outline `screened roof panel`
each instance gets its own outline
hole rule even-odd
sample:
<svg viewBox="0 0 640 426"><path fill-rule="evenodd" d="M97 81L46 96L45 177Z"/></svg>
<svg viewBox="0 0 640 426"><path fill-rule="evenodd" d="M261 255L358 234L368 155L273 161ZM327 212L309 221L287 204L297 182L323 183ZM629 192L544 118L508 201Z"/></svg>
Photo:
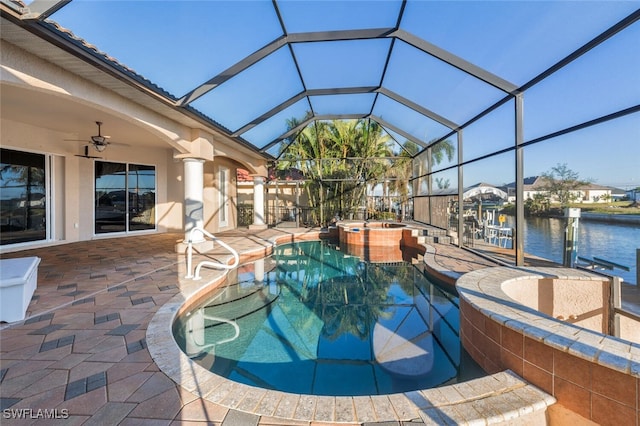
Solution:
<svg viewBox="0 0 640 426"><path fill-rule="evenodd" d="M379 85L391 42L391 39L375 39L371 40L353 40L305 43L293 43L293 50L298 62L307 89L336 88L367 86L374 86Z"/></svg>
<svg viewBox="0 0 640 426"><path fill-rule="evenodd" d="M401 147L407 142L407 139L401 135L383 126L382 126L384 130L390 137L393 142L390 147L394 155L399 155L405 150Z"/></svg>
<svg viewBox="0 0 640 426"><path fill-rule="evenodd" d="M528 139L536 137L593 119L600 116L637 105L640 101L640 26L640 22L636 22L617 36L606 41L528 91L526 99L527 117L529 125L525 127L525 134Z"/></svg>
<svg viewBox="0 0 640 426"><path fill-rule="evenodd" d="M513 146L514 142L514 128L515 122L514 105L514 101L510 100L483 117L483 119L475 121L464 129L463 136L464 144L463 157L463 161L471 160L495 151Z"/></svg>
<svg viewBox="0 0 640 426"><path fill-rule="evenodd" d="M229 129L235 130L293 96L303 90L302 83L288 48L282 47L272 54L195 100L191 105L217 121Z"/></svg>
<svg viewBox="0 0 640 426"><path fill-rule="evenodd" d="M422 105L447 118L460 124L470 119L479 112L504 97L505 93L490 85L419 50L401 41L396 41L383 82L383 86L418 104Z"/></svg>
<svg viewBox="0 0 640 426"><path fill-rule="evenodd" d="M279 1L278 5L288 33L303 32L334 31L354 29L383 28L390 28L395 27L402 2L397 0L387 0L383 1Z"/></svg>
<svg viewBox="0 0 640 426"><path fill-rule="evenodd" d="M285 133L292 127L299 123L305 121L306 117L310 110L309 100L305 97L269 118L259 123L252 128L241 134L242 137L260 148L264 147L268 143L276 139L281 135Z"/></svg>
<svg viewBox="0 0 640 426"><path fill-rule="evenodd" d="M273 6L268 2L166 1L162 2L146 1L92 1L74 0L55 13L52 18L61 25L115 59L129 67L177 97L181 96L260 48L283 34Z"/></svg>
<svg viewBox="0 0 640 426"><path fill-rule="evenodd" d="M366 116L370 113L374 101L376 96L375 93L364 93L362 94L342 94L332 95L310 96L311 105L315 114L326 115L340 111L347 114L362 114Z"/></svg>
<svg viewBox="0 0 640 426"><path fill-rule="evenodd" d="M175 98L167 100L177 108L192 107L268 155L278 155L281 145L278 141L292 136L288 120L314 122L306 118L309 111L317 120L341 117L372 117L400 144L411 138L423 148L431 141L442 137L508 96L514 97L526 88L527 137L556 128L554 123L578 108L589 116L637 102L637 54L639 8L635 1L517 1L423 1L419 0L351 1L264 0L246 1L141 1L39 0L32 3L33 13L45 12L40 19L50 19L82 39L66 38L90 51L92 45L105 54L101 65L112 65L152 91L166 90ZM561 70L531 88L526 84L555 64ZM609 36L601 33L615 25L615 40L592 49L584 44L595 39L595 45ZM57 26L47 25L45 30L67 34ZM41 25L31 14L24 25ZM549 98L558 107L550 115ZM620 21L636 22L626 29ZM605 63L617 69L609 73ZM543 101L536 103L536 90Z"/></svg>
<svg viewBox="0 0 640 426"><path fill-rule="evenodd" d="M275 158L279 158L287 147L290 142L287 138L287 140L282 140L277 143L266 149L266 152Z"/></svg>
<svg viewBox="0 0 640 426"><path fill-rule="evenodd" d="M638 8L638 3L631 1L467 1L430 1L408 0L401 24L402 28L509 81L522 85L583 45Z"/></svg>
<svg viewBox="0 0 640 426"><path fill-rule="evenodd" d="M373 112L373 116L381 118L385 122L408 133L412 136L411 140L426 143L443 135L451 131L447 127L403 105L384 95L380 94L377 100Z"/></svg>

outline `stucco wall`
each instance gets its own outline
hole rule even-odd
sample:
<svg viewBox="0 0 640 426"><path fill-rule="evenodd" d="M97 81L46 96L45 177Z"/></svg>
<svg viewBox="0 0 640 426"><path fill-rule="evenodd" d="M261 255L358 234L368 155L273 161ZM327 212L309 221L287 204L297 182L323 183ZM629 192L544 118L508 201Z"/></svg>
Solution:
<svg viewBox="0 0 640 426"><path fill-rule="evenodd" d="M27 243L34 246L96 238L93 230L94 160L75 156L83 152L83 143L66 139L78 139L79 125L98 121L109 121L110 127L103 130L109 135L121 123L123 135L138 134L139 138L132 137L125 141L129 146L110 145L102 154L90 149L90 155L96 155L107 161L152 165L156 168L156 225L159 232L184 230L184 166L181 158L190 157L205 158L218 164L235 164L229 157L237 159L251 172L266 175L266 163L260 154L236 142L188 116L184 116L151 97L147 98L123 82L109 77L97 70L88 70L75 63L69 65L84 72L74 73L3 40L0 43L0 78L2 85L2 114L0 141L4 148L53 155L53 163L54 207L53 222L48 224L55 230L53 241ZM235 166L230 166L231 178L228 193L235 198ZM231 203L229 228L235 226L235 203ZM13 246L0 248L8 252L20 248ZM217 198L217 194L209 193L204 196ZM115 234L103 234L98 237L109 237ZM212 186L204 191L214 191L216 187ZM211 218L215 209L208 212Z"/></svg>
<svg viewBox="0 0 640 426"><path fill-rule="evenodd" d="M210 232L214 233L235 228L237 224L237 169L243 166L228 158L217 156L213 162L206 162L204 165L204 191L203 195L204 207L204 224L206 229ZM220 196L219 173L222 167L228 169L229 173L229 182L227 182L227 192L229 200L227 208L227 226L223 227L220 226Z"/></svg>
<svg viewBox="0 0 640 426"><path fill-rule="evenodd" d="M520 280L507 281L502 283L502 290L510 297L525 306L534 309L552 317L598 332L607 333L608 303L608 281L588 280L567 280L547 278L542 279Z"/></svg>
<svg viewBox="0 0 640 426"><path fill-rule="evenodd" d="M95 160L76 156L82 152L82 143L64 140L68 135L15 121L0 119L0 139L3 148L45 154L53 155L52 181L55 197L50 208L54 209L53 234L55 242L70 242L94 238L94 215L93 210L94 188L94 168ZM158 231L182 229L182 192L168 193L167 188L177 189L175 185L169 186L168 181L178 181L182 168L169 168L168 163L171 156L171 149L144 149L133 146L124 147L118 146L111 146L100 155L102 161L106 161L152 165L156 168L156 208ZM91 155L99 154L93 151Z"/></svg>

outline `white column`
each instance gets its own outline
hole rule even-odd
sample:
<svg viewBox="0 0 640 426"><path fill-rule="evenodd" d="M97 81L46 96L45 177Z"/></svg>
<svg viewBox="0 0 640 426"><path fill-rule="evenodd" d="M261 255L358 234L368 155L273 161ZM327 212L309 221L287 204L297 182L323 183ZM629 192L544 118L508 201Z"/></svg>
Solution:
<svg viewBox="0 0 640 426"><path fill-rule="evenodd" d="M254 273L255 281L261 283L264 281L265 270L264 259L264 258L260 259L259 259L254 262Z"/></svg>
<svg viewBox="0 0 640 426"><path fill-rule="evenodd" d="M186 348L186 353L191 356L195 355L199 355L206 343L205 340L205 321L203 307L192 312L187 322L185 337Z"/></svg>
<svg viewBox="0 0 640 426"><path fill-rule="evenodd" d="M184 166L184 184L185 240L188 240L191 229L203 226L203 193L204 187L203 168L204 160L195 158L183 158ZM198 232L194 242L198 242L204 240L203 236Z"/></svg>
<svg viewBox="0 0 640 426"><path fill-rule="evenodd" d="M264 177L260 176L253 176L254 180L253 207L254 211L253 224L248 227L251 229L266 229L264 207Z"/></svg>

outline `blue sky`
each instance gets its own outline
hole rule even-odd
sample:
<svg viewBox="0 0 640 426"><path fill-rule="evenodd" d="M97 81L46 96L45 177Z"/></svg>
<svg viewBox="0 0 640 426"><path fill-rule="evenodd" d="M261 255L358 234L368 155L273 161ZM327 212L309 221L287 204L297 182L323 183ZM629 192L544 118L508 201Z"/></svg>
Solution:
<svg viewBox="0 0 640 426"><path fill-rule="evenodd" d="M169 92L178 98L283 34L271 1L114 1L74 0L51 18ZM408 1L400 27L517 85L523 84L639 7L637 1ZM303 89L378 85L385 63L390 39L292 45L297 64L287 46L195 101L193 106L230 129L235 130ZM625 108L640 104L640 55L632 54L640 44L640 23L636 23L525 94L525 141ZM625 187L640 185L640 114L636 114L526 149L525 153L526 174L540 174L560 162L601 184ZM503 93L397 40L382 85L460 124L502 97ZM287 1L279 2L281 15L289 33L313 31L394 27L400 1ZM468 130L464 141L475 142L464 151L465 159L513 144L513 108L508 105ZM386 97L380 97L373 112L427 142L446 131L442 125L420 117ZM284 119L306 112L308 102L302 102L243 136L262 147L285 129ZM333 112L351 112L367 108L363 96L314 98L312 107ZM497 182L503 177L495 171L478 169L478 180ZM301 69L305 81L299 81L296 65Z"/></svg>

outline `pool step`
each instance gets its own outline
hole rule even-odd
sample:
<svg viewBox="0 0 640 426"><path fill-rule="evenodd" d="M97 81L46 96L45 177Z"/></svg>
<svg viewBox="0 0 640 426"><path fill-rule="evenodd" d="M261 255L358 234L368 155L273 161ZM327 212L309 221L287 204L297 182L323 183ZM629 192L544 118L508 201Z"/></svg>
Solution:
<svg viewBox="0 0 640 426"><path fill-rule="evenodd" d="M445 235L443 236L434 236L422 237L424 238L426 243L447 244L451 244L451 237Z"/></svg>
<svg viewBox="0 0 640 426"><path fill-rule="evenodd" d="M460 424L466 425L485 424L524 425L544 425L548 424L546 412L548 408L556 402L555 398L532 385L528 383L511 371L507 370L493 375L444 387L414 392L405 394L418 406L420 416L425 425Z"/></svg>
<svg viewBox="0 0 640 426"><path fill-rule="evenodd" d="M447 231L442 229L434 228L426 228L422 229L413 229L411 232L411 236L415 238L418 244L451 244L451 237L447 235Z"/></svg>

